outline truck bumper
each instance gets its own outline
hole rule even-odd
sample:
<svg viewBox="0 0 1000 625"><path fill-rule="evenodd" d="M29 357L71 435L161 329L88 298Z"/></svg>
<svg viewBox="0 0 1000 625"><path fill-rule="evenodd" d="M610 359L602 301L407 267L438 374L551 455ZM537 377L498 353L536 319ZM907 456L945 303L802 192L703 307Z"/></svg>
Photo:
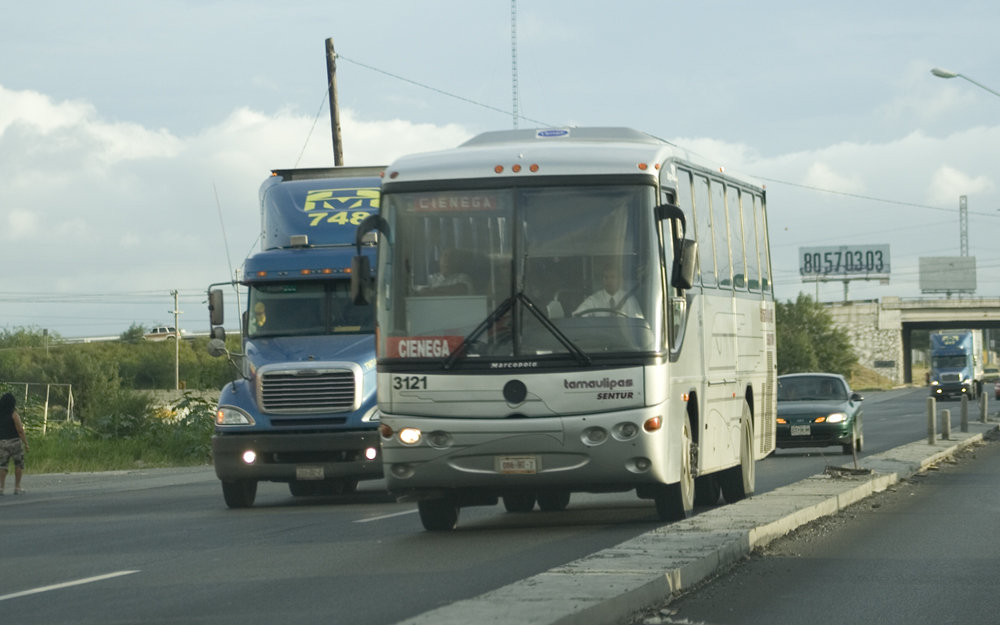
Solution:
<svg viewBox="0 0 1000 625"><path fill-rule="evenodd" d="M374 431L295 434L254 433L248 434L215 434L212 439L214 466L217 477L226 482L242 480L285 482L308 480L378 479L383 476L381 452L378 433ZM253 462L244 461L246 451L252 451L255 455ZM367 457L366 450L374 450L372 459Z"/></svg>

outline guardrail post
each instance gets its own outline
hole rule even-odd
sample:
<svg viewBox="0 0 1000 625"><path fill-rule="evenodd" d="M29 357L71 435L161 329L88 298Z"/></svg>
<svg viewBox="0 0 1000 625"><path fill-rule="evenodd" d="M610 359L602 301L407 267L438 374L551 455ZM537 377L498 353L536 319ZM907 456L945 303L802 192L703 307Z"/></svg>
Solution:
<svg viewBox="0 0 1000 625"><path fill-rule="evenodd" d="M950 409L944 409L942 412L942 421L941 436L942 440L951 440L951 413Z"/></svg>
<svg viewBox="0 0 1000 625"><path fill-rule="evenodd" d="M968 424L969 402L969 397L963 394L961 401L961 411L960 428L961 432L969 432Z"/></svg>
<svg viewBox="0 0 1000 625"><path fill-rule="evenodd" d="M936 443L936 397L930 396L927 401L928 442L928 444L933 445Z"/></svg>

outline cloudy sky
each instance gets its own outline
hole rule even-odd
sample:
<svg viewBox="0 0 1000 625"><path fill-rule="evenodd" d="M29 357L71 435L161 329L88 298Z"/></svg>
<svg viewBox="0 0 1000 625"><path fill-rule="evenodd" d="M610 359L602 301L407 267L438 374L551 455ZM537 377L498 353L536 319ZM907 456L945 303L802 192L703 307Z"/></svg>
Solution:
<svg viewBox="0 0 1000 625"><path fill-rule="evenodd" d="M65 337L116 335L132 326L172 323L176 290L183 329L204 332L208 326L204 295L208 283L226 281L256 247L258 225L257 190L271 168L333 165L326 84L325 39L334 39L345 164L385 164L404 153L451 147L480 132L513 127L512 39L516 41L518 126L625 125L667 139L767 184L776 293L785 301L803 291L826 301L843 299L842 283L816 285L800 281L797 257L802 246L889 245L892 275L889 283L853 281L849 298L919 297L918 258L960 255L959 196L968 196L968 253L977 258L978 296L1000 297L1000 97L967 80L934 78L929 69L944 67L1000 92L1000 51L995 40L1000 4L988 1L809 2L517 0L516 40L512 38L511 0L258 1L198 0L101 1L35 0L6 7L0 33L0 328L46 328Z"/></svg>

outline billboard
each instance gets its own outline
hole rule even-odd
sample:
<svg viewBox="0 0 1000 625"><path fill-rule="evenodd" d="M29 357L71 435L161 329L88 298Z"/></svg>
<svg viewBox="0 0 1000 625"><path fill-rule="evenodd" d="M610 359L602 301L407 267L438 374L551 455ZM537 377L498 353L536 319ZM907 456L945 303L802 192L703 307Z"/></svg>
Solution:
<svg viewBox="0 0 1000 625"><path fill-rule="evenodd" d="M974 293L977 285L975 256L958 256L956 257L919 257L919 285L922 293Z"/></svg>
<svg viewBox="0 0 1000 625"><path fill-rule="evenodd" d="M800 275L803 281L815 281L861 279L888 279L890 272L889 244L879 245L849 245L799 248L799 261Z"/></svg>

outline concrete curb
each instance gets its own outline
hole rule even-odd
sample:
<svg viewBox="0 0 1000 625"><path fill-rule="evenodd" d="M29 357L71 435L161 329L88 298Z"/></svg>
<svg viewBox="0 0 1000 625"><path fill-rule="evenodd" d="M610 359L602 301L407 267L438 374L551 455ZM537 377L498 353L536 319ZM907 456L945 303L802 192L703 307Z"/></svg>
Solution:
<svg viewBox="0 0 1000 625"><path fill-rule="evenodd" d="M969 423L969 432L952 432L951 438L930 445L925 439L861 459L859 467L871 472L829 471L740 502L712 509L687 520L660 527L621 544L476 597L418 615L396 625L466 625L470 623L517 623L521 625L602 625L624 621L644 609L669 602L673 593L688 589L772 541L809 522L830 515L919 472L983 438L986 433L998 429L997 424Z"/></svg>

